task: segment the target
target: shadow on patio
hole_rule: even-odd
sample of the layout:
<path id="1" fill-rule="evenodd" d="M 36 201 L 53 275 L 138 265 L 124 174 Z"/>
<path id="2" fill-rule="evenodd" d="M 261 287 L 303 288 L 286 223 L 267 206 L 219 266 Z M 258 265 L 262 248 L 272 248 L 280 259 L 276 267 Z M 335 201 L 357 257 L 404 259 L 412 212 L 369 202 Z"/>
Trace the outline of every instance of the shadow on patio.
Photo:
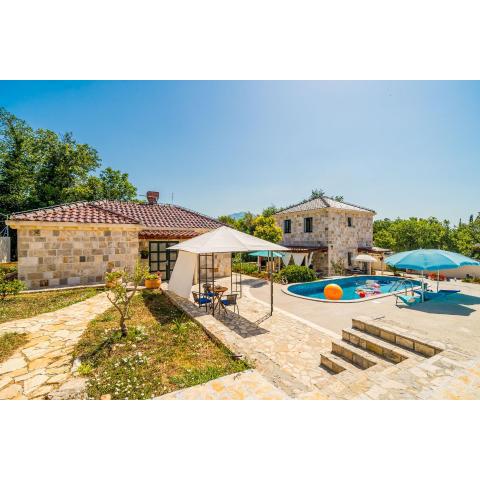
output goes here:
<path id="1" fill-rule="evenodd" d="M 440 299 L 436 299 L 410 306 L 411 307 L 403 306 L 400 308 L 405 309 L 413 310 L 421 312 L 444 315 L 468 316 L 476 312 L 476 310 L 467 306 L 468 305 L 480 305 L 480 298 L 475 296 L 458 293 L 446 298 Z"/>

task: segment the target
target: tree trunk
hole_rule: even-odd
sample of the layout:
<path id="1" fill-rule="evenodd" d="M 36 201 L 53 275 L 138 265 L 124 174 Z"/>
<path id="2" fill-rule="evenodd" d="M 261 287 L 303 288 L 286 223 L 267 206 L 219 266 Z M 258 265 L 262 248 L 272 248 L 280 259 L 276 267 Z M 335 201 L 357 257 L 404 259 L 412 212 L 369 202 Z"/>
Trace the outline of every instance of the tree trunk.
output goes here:
<path id="1" fill-rule="evenodd" d="M 120 324 L 121 328 L 122 337 L 126 337 L 127 335 L 127 329 L 125 321 L 125 317 L 124 319 L 123 316 L 122 316 L 120 320 Z"/>

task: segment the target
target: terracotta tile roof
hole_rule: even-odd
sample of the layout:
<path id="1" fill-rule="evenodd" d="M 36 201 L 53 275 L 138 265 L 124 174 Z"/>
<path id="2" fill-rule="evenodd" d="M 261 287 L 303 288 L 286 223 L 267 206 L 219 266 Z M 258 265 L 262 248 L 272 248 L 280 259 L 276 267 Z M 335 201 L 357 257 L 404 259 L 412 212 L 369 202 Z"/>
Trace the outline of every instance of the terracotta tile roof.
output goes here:
<path id="1" fill-rule="evenodd" d="M 46 222 L 63 222 L 86 223 L 128 224 L 138 224 L 139 222 L 133 219 L 128 218 L 121 214 L 106 210 L 89 202 L 76 202 L 67 204 L 23 212 L 15 213 L 10 216 L 10 219 L 15 220 Z"/>
<path id="2" fill-rule="evenodd" d="M 224 225 L 213 218 L 176 205 L 168 204 L 148 204 L 128 202 L 112 201 L 104 201 L 93 202 L 102 208 L 137 220 L 142 224 L 148 227 L 175 228 L 183 229 L 200 228 L 212 229 Z"/>
<path id="3" fill-rule="evenodd" d="M 78 202 L 12 214 L 9 219 L 14 220 L 51 222 L 98 223 L 117 224 L 139 224 L 149 227 L 164 229 L 180 229 L 185 230 L 198 229 L 213 229 L 224 225 L 212 218 L 179 206 L 166 204 L 142 204 L 130 202 L 105 201 Z"/>
<path id="4" fill-rule="evenodd" d="M 342 201 L 338 201 L 333 199 L 325 196 L 317 198 L 311 200 L 307 200 L 300 203 L 287 208 L 276 213 L 290 213 L 304 211 L 314 210 L 326 208 L 333 208 L 345 210 L 357 211 L 370 212 L 375 213 L 374 210 L 366 208 L 353 204 Z"/>
<path id="5" fill-rule="evenodd" d="M 199 235 L 199 232 L 191 230 L 158 230 L 150 229 L 140 231 L 138 235 L 140 239 L 187 239 L 192 238 Z"/>

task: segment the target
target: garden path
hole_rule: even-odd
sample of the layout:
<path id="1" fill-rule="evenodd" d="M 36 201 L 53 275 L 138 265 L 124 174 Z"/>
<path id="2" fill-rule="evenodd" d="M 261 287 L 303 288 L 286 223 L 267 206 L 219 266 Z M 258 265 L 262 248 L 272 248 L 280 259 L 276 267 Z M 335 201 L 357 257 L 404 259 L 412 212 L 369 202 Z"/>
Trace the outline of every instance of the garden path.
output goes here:
<path id="1" fill-rule="evenodd" d="M 8 359 L 0 364 L 0 399 L 44 399 L 47 395 L 59 398 L 67 398 L 75 392 L 82 392 L 84 380 L 76 376 L 72 364 L 72 353 L 75 345 L 91 320 L 112 306 L 104 292 L 81 302 L 77 303 L 56 311 L 25 319 L 11 321 L 0 325 L 0 335 L 9 332 L 28 333 L 28 342 L 19 349 Z"/>

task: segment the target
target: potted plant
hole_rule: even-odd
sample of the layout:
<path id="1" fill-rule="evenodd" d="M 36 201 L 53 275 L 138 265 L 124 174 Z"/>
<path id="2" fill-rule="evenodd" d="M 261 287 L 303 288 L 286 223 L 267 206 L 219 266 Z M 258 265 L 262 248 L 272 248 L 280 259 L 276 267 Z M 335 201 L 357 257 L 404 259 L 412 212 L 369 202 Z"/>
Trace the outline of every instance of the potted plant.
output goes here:
<path id="1" fill-rule="evenodd" d="M 144 260 L 149 258 L 149 251 L 145 249 L 142 249 L 140 252 L 140 258 Z"/>
<path id="2" fill-rule="evenodd" d="M 156 289 L 160 288 L 161 282 L 161 275 L 160 271 L 155 273 L 150 273 L 145 275 L 145 287 L 148 289 Z"/>
<path id="3" fill-rule="evenodd" d="M 120 271 L 112 271 L 110 272 L 106 272 L 105 275 L 105 284 L 107 288 L 111 288 L 116 286 L 116 285 L 120 283 L 123 273 Z"/>

